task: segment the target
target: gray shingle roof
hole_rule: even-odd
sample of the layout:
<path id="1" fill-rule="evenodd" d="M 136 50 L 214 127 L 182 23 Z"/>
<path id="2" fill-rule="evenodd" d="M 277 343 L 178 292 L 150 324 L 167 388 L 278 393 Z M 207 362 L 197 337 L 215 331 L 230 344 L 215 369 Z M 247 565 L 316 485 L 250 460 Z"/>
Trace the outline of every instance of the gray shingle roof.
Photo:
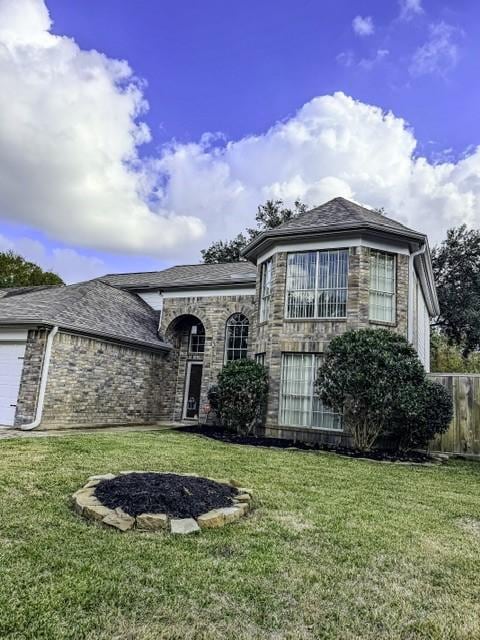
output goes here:
<path id="1" fill-rule="evenodd" d="M 37 285 L 35 286 L 24 286 L 20 287 L 0 288 L 0 297 L 16 295 L 20 293 L 26 293 L 30 291 L 38 291 L 54 287 L 63 286 L 61 285 Z"/>
<path id="2" fill-rule="evenodd" d="M 341 197 L 337 197 L 319 206 L 305 212 L 274 229 L 263 232 L 247 246 L 243 253 L 249 260 L 256 260 L 260 246 L 274 239 L 299 235 L 308 236 L 309 234 L 326 232 L 335 233 L 359 229 L 370 229 L 412 238 L 417 241 L 425 238 L 424 234 L 414 231 L 401 223 L 377 212 L 364 207 Z"/>
<path id="3" fill-rule="evenodd" d="M 239 262 L 237 263 L 205 264 L 183 265 L 169 268 L 162 271 L 138 273 L 114 274 L 109 274 L 99 278 L 104 282 L 117 287 L 136 289 L 161 288 L 180 288 L 213 285 L 229 285 L 254 283 L 256 279 L 256 267 L 249 262 Z"/>
<path id="4" fill-rule="evenodd" d="M 165 343 L 157 336 L 158 314 L 145 303 L 135 294 L 116 288 L 97 280 L 77 284 L 32 291 L 0 298 L 0 324 L 37 324 L 57 325 L 61 327 L 121 341 L 161 349 L 166 347 Z"/>
<path id="5" fill-rule="evenodd" d="M 357 224 L 366 223 L 376 225 L 397 231 L 415 232 L 399 222 L 377 212 L 366 208 L 353 202 L 341 197 L 337 197 L 302 214 L 297 217 L 282 224 L 275 230 L 289 230 L 313 228 L 329 228 L 338 225 Z"/>

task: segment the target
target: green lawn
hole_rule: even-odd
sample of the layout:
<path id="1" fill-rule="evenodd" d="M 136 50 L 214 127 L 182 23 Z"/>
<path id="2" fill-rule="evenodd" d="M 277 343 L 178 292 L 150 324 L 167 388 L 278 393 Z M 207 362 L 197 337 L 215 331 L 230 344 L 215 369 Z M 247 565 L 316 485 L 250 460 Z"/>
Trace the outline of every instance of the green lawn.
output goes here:
<path id="1" fill-rule="evenodd" d="M 452 462 L 443 467 L 421 467 L 380 464 L 323 454 L 226 445 L 191 435 L 172 432 L 80 435 L 55 438 L 20 439 L 0 442 L 0 639 L 130 640 L 243 638 L 292 639 L 472 639 L 480 637 L 480 463 Z M 133 468 L 200 473 L 214 477 L 238 479 L 255 491 L 256 509 L 245 521 L 195 536 L 175 537 L 168 534 L 119 533 L 87 523 L 72 512 L 68 497 L 92 474 Z"/>

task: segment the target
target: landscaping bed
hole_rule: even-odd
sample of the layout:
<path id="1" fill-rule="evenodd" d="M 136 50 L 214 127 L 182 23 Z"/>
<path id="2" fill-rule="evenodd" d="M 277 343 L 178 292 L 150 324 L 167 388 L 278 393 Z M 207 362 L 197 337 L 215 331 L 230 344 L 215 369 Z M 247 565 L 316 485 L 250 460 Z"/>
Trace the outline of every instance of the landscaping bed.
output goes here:
<path id="1" fill-rule="evenodd" d="M 239 435 L 224 429 L 219 426 L 211 425 L 192 424 L 179 427 L 179 431 L 200 435 L 223 442 L 242 445 L 310 451 L 326 451 L 349 457 L 366 459 L 387 462 L 437 463 L 441 461 L 446 461 L 448 457 L 439 457 L 426 453 L 413 451 L 404 453 L 393 453 L 379 449 L 368 451 L 359 451 L 340 446 L 320 443 L 308 443 L 286 439 Z"/>
<path id="2" fill-rule="evenodd" d="M 95 488 L 95 495 L 102 504 L 112 509 L 119 508 L 134 518 L 143 513 L 165 513 L 168 517 L 179 518 L 193 518 L 213 509 L 232 506 L 233 499 L 239 493 L 234 487 L 201 477 L 181 475 L 170 473 L 155 473 L 144 472 L 123 474 L 111 479 L 102 480 Z"/>

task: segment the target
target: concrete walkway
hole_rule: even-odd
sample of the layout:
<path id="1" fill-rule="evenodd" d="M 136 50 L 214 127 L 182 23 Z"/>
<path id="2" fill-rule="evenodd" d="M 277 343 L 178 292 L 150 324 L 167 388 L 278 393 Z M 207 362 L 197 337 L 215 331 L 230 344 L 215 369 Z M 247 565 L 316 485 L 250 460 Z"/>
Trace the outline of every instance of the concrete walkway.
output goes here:
<path id="1" fill-rule="evenodd" d="M 158 425 L 138 425 L 120 426 L 64 429 L 62 430 L 41 430 L 35 429 L 31 431 L 23 431 L 19 429 L 0 427 L 0 440 L 6 440 L 18 438 L 33 437 L 46 437 L 94 434 L 118 434 L 132 432 L 147 432 L 162 431 L 184 426 L 181 422 L 171 422 Z"/>

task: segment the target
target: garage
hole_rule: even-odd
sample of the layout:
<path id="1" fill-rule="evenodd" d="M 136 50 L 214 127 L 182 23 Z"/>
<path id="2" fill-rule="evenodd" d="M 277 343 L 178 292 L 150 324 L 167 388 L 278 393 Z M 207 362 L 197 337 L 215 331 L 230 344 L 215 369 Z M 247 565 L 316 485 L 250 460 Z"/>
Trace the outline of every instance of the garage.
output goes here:
<path id="1" fill-rule="evenodd" d="M 16 331 L 0 332 L 0 425 L 5 426 L 13 426 L 14 422 L 17 401 L 21 379 L 26 345 L 26 332 Z"/>

